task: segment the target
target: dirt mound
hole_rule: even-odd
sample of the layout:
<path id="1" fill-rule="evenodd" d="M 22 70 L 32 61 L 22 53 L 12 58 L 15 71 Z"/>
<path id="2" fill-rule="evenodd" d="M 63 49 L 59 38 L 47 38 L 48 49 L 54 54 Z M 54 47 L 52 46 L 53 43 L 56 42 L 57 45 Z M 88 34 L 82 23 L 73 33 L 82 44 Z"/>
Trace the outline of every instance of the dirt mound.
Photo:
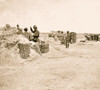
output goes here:
<path id="1" fill-rule="evenodd" d="M 7 30 L 1 29 L 0 32 L 0 37 L 1 35 L 0 42 L 0 56 L 1 60 L 0 65 L 8 64 L 12 64 L 13 65 L 17 63 L 22 63 L 28 61 L 32 61 L 40 58 L 40 57 L 39 53 L 35 47 L 37 45 L 34 42 L 30 41 L 22 35 L 20 33 L 20 35 L 16 33 L 16 28 L 12 28 L 14 29 Z M 42 54 L 41 59 L 43 55 L 43 58 L 57 57 L 59 53 L 60 58 L 61 57 L 63 53 L 61 55 L 61 49 L 59 48 L 60 46 L 60 42 L 59 40 L 57 41 L 54 40 L 54 38 L 49 38 L 46 34 L 42 34 L 40 37 L 40 40 L 46 42 L 47 45 L 48 43 L 50 50 L 49 48 L 49 52 L 47 53 Z M 19 44 L 23 45 L 27 45 L 26 44 L 30 46 L 29 49 L 31 50 L 25 50 L 28 51 L 24 54 L 28 53 L 27 52 L 31 54 L 27 55 L 26 56 L 29 58 L 21 58 L 25 56 L 25 55 L 24 56 L 22 52 L 26 52 L 24 50 L 26 48 L 22 48 L 23 50 L 19 49 Z"/>
<path id="2" fill-rule="evenodd" d="M 22 35 L 20 35 L 16 34 L 16 30 L 14 29 L 7 30 L 1 29 L 0 32 L 0 37 L 1 35 L 0 42 L 0 65 L 3 65 L 8 64 L 6 65 L 13 64 L 13 65 L 16 64 L 25 62 L 29 60 L 30 61 L 31 60 L 35 60 L 33 59 L 39 58 L 39 54 L 37 53 L 32 49 L 31 50 L 31 46 L 35 45 L 35 43 L 31 41 L 30 41 Z M 30 57 L 26 59 L 21 58 L 20 53 L 20 51 L 18 45 L 20 44 L 24 44 L 22 45 L 27 44 L 31 45 L 30 46 L 29 48 L 30 50 L 30 56 L 29 54 Z"/>

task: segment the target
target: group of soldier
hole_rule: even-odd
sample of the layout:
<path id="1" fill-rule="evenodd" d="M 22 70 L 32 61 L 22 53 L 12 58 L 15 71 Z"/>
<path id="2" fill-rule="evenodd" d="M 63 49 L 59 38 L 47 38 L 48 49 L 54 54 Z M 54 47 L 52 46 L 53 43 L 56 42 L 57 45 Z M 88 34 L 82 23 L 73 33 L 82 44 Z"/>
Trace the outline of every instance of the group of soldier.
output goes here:
<path id="1" fill-rule="evenodd" d="M 33 27 L 34 28 L 30 27 L 30 31 L 34 34 L 32 36 L 29 34 L 28 29 L 29 28 L 24 28 L 24 33 L 22 30 L 19 26 L 18 24 L 17 26 L 17 30 L 18 30 L 17 34 L 23 34 L 25 37 L 29 39 L 29 41 L 38 42 L 39 42 L 39 34 L 40 34 L 39 30 L 38 30 L 36 25 L 33 26 Z M 72 42 L 72 33 L 68 31 L 67 32 L 66 34 L 61 41 L 61 45 L 63 42 L 66 46 L 66 48 L 69 48 L 69 44 L 73 43 Z M 61 34 L 63 34 L 62 32 Z"/>
<path id="2" fill-rule="evenodd" d="M 69 48 L 69 44 L 72 44 L 72 33 L 68 31 L 67 32 L 65 35 L 64 34 L 61 40 L 61 44 L 65 44 L 66 48 Z"/>
<path id="3" fill-rule="evenodd" d="M 17 34 L 22 34 L 27 38 L 30 40 L 28 41 L 39 42 L 39 36 L 40 32 L 38 30 L 36 25 L 33 26 L 33 30 L 31 26 L 30 28 L 30 30 L 33 34 L 32 37 L 28 31 L 28 28 L 24 28 L 24 33 L 23 31 L 19 26 L 18 24 L 17 27 L 17 31 L 18 29 Z"/>

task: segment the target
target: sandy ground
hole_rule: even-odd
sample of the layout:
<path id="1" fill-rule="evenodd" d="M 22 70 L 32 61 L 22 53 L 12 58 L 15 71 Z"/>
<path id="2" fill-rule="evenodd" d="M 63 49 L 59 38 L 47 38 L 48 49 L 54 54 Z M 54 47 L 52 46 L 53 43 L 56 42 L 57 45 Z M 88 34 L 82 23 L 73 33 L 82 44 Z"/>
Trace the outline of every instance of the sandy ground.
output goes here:
<path id="1" fill-rule="evenodd" d="M 72 45 L 71 44 L 69 49 L 67 49 L 62 45 L 53 45 L 53 48 L 57 48 L 55 49 L 59 51 L 55 55 L 55 52 L 44 54 L 39 58 L 35 60 L 25 61 L 27 62 L 22 63 L 19 65 L 9 65 L 1 66 L 0 69 L 0 90 L 100 90 L 100 42 L 88 42 L 86 43 L 77 43 Z"/>

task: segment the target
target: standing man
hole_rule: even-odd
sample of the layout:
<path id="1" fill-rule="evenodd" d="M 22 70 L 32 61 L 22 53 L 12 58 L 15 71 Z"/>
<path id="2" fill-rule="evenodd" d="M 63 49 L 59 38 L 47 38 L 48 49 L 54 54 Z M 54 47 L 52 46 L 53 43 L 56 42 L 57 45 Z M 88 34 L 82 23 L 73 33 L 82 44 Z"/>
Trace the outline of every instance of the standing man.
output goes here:
<path id="1" fill-rule="evenodd" d="M 34 33 L 33 37 L 33 41 L 36 42 L 40 41 L 39 40 L 39 34 L 40 34 L 38 30 L 37 31 L 37 26 L 35 25 L 34 24 L 33 29 L 30 27 L 31 32 Z M 33 30 L 34 28 L 34 32 Z"/>
<path id="2" fill-rule="evenodd" d="M 66 48 L 69 48 L 69 45 L 70 35 L 69 31 L 67 31 L 67 35 L 65 37 L 65 42 Z"/>

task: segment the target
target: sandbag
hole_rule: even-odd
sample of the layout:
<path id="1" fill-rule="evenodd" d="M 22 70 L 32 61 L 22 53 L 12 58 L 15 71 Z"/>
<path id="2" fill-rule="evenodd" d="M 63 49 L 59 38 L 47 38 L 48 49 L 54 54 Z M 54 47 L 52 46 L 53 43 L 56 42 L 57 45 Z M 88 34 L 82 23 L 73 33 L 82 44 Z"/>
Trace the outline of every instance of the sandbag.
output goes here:
<path id="1" fill-rule="evenodd" d="M 98 36 L 98 41 L 100 41 L 100 36 Z"/>
<path id="2" fill-rule="evenodd" d="M 29 57 L 30 57 L 30 44 L 25 44 L 19 43 L 18 45 L 20 56 L 21 58 L 26 59 Z"/>
<path id="3" fill-rule="evenodd" d="M 49 52 L 49 44 L 43 44 L 39 45 L 39 46 L 41 53 L 45 53 Z"/>
<path id="4" fill-rule="evenodd" d="M 76 33 L 75 32 L 71 32 L 71 43 L 76 43 L 77 37 L 76 38 Z"/>

